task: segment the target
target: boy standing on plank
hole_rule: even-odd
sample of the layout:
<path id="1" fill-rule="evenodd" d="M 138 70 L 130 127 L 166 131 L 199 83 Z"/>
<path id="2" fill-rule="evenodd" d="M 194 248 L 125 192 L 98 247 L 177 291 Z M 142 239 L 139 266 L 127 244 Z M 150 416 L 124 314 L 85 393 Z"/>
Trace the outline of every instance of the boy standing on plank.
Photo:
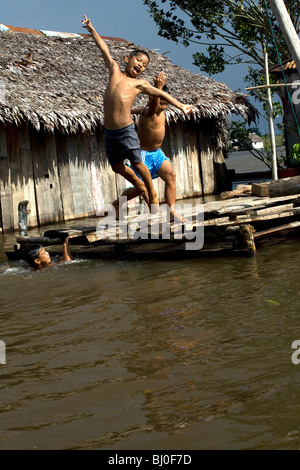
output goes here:
<path id="1" fill-rule="evenodd" d="M 155 205 L 154 210 L 158 211 L 158 200 L 149 170 L 142 161 L 140 143 L 132 120 L 131 111 L 134 100 L 141 93 L 151 96 L 157 96 L 181 110 L 188 116 L 192 111 L 192 105 L 183 104 L 167 93 L 152 86 L 148 81 L 142 79 L 136 80 L 146 68 L 149 62 L 149 55 L 144 51 L 137 50 L 125 57 L 125 71 L 121 71 L 116 61 L 112 58 L 105 42 L 96 31 L 85 14 L 82 26 L 89 31 L 100 50 L 105 63 L 109 71 L 109 79 L 104 98 L 104 135 L 107 155 L 113 171 L 121 175 L 137 188 L 151 210 L 151 206 Z M 125 159 L 129 160 L 133 169 L 141 176 L 142 180 L 138 178 L 132 169 L 124 164 Z"/>

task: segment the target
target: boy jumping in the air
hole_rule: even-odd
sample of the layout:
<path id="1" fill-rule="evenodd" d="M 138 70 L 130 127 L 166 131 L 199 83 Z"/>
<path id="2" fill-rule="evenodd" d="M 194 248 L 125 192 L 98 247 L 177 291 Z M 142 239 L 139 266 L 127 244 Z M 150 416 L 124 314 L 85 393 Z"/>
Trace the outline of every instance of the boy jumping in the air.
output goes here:
<path id="1" fill-rule="evenodd" d="M 101 51 L 105 63 L 109 71 L 109 79 L 104 98 L 104 132 L 106 152 L 113 171 L 121 175 L 138 189 L 151 210 L 151 205 L 155 205 L 155 212 L 158 208 L 158 200 L 149 170 L 142 161 L 140 143 L 134 125 L 131 114 L 132 105 L 136 97 L 141 93 L 151 96 L 156 96 L 163 99 L 168 103 L 183 111 L 188 116 L 192 111 L 192 105 L 184 104 L 180 102 L 167 93 L 154 87 L 147 81 L 143 79 L 136 80 L 146 68 L 149 62 L 148 52 L 137 50 L 125 57 L 125 71 L 121 71 L 116 61 L 112 58 L 105 42 L 96 31 L 85 14 L 81 25 L 91 33 L 95 42 Z M 139 179 L 131 168 L 124 164 L 125 159 L 129 160 L 133 169 L 140 175 L 143 181 Z"/>
<path id="2" fill-rule="evenodd" d="M 170 222 L 184 222 L 183 217 L 175 213 L 176 191 L 176 174 L 172 167 L 170 160 L 165 155 L 161 148 L 165 135 L 165 123 L 166 119 L 165 112 L 167 105 L 166 101 L 157 97 L 149 97 L 149 101 L 147 106 L 140 108 L 133 109 L 131 113 L 139 115 L 139 120 L 137 133 L 141 144 L 142 154 L 142 160 L 150 171 L 152 179 L 159 177 L 165 182 L 165 199 L 170 211 Z M 140 195 L 139 188 L 132 187 L 125 190 L 121 195 L 128 201 Z M 160 72 L 155 80 L 155 86 L 160 89 L 169 92 L 165 84 L 166 78 L 164 72 Z M 113 202 L 117 214 L 117 218 L 122 218 L 122 207 L 120 207 L 121 197 Z"/>

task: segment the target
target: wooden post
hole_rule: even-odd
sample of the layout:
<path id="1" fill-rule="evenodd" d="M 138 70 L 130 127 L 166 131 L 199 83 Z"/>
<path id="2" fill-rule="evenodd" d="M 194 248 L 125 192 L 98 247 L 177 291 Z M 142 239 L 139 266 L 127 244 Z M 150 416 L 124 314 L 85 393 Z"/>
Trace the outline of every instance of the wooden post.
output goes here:
<path id="1" fill-rule="evenodd" d="M 267 93 L 268 117 L 271 146 L 272 171 L 272 176 L 273 180 L 278 180 L 277 163 L 277 159 L 276 148 L 275 137 L 273 117 L 273 108 L 272 104 L 271 91 L 269 87 L 269 77 L 268 58 L 268 54 L 266 50 L 264 51 L 265 65 L 265 74 L 267 89 L 266 91 Z"/>
<path id="2" fill-rule="evenodd" d="M 249 224 L 241 224 L 240 227 L 240 232 L 242 239 L 242 243 L 243 247 L 247 249 L 248 253 L 252 256 L 256 254 L 256 248 L 254 238 L 254 234 L 255 230 L 254 227 Z"/>
<path id="3" fill-rule="evenodd" d="M 280 197 L 284 196 L 300 194 L 300 176 L 295 176 L 293 177 L 285 178 L 274 181 L 259 183 L 252 183 L 252 194 L 257 196 L 266 197 Z"/>
<path id="4" fill-rule="evenodd" d="M 24 200 L 26 201 L 21 201 L 18 205 L 18 219 L 19 235 L 22 236 L 27 236 L 28 234 L 28 215 L 29 211 L 27 210 L 27 206 L 29 202 L 28 200 Z"/>

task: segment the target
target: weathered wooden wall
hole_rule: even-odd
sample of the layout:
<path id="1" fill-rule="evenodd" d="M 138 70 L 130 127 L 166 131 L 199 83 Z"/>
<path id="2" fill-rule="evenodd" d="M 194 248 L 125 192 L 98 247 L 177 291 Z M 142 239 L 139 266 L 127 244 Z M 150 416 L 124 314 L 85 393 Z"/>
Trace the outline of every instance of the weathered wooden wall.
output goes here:
<path id="1" fill-rule="evenodd" d="M 3 232 L 18 229 L 18 203 L 27 199 L 30 212 L 28 223 L 29 228 L 83 217 L 103 215 L 106 205 L 111 203 L 128 185 L 126 181 L 112 171 L 105 154 L 103 134 L 100 130 L 93 134 L 62 135 L 56 132 L 53 134 L 34 131 L 32 127 L 25 124 L 19 127 L 12 124 L 0 124 L 0 192 L 1 226 Z M 170 125 L 167 129 L 163 149 L 170 159 L 176 174 L 177 199 L 211 194 L 228 189 L 226 182 L 226 167 L 222 152 L 214 148 L 212 139 L 207 132 L 206 126 L 197 125 L 193 122 L 183 123 L 178 122 Z M 164 184 L 159 178 L 154 181 L 161 203 L 164 199 Z"/>

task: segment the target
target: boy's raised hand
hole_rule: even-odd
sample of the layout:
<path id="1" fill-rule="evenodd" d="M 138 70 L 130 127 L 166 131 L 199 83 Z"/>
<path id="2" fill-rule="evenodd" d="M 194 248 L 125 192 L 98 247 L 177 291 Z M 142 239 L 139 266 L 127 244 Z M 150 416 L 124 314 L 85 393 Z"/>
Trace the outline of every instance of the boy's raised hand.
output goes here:
<path id="1" fill-rule="evenodd" d="M 166 80 L 166 76 L 164 72 L 159 72 L 156 78 L 154 78 L 154 86 L 159 89 L 162 89 L 165 84 Z"/>
<path id="2" fill-rule="evenodd" d="M 188 119 L 190 118 L 189 113 L 190 115 L 193 110 L 193 106 L 189 104 L 184 104 L 181 109 L 187 117 Z"/>
<path id="3" fill-rule="evenodd" d="M 87 18 L 85 14 L 84 15 L 84 20 L 82 20 L 82 26 L 88 30 L 90 32 L 91 32 L 93 28 L 91 23 L 89 19 Z"/>

